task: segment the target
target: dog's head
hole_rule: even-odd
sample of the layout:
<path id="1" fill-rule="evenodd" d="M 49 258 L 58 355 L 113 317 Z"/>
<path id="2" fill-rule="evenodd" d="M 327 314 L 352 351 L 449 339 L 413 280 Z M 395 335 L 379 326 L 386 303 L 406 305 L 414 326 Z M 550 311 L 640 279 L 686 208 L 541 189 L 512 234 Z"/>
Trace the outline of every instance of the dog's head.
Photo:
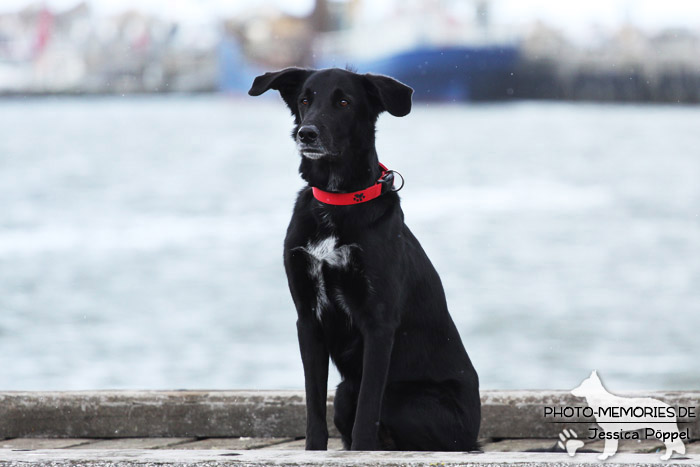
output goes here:
<path id="1" fill-rule="evenodd" d="M 296 120 L 292 135 L 302 156 L 302 174 L 307 180 L 324 173 L 328 179 L 333 171 L 337 177 L 341 172 L 345 178 L 353 172 L 367 172 L 369 167 L 377 167 L 374 136 L 376 120 L 379 114 L 386 111 L 395 116 L 406 116 L 411 110 L 412 89 L 396 80 L 382 75 L 360 74 L 341 69 L 312 70 L 297 68 L 289 68 L 276 72 L 269 72 L 256 78 L 248 94 L 256 97 L 270 89 L 278 90 Z"/>

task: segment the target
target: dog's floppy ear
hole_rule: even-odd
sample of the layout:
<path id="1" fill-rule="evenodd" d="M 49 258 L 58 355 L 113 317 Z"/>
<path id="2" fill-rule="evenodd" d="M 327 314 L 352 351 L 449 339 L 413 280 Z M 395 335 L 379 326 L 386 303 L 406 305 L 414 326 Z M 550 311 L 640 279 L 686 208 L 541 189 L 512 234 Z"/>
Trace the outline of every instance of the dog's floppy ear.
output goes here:
<path id="1" fill-rule="evenodd" d="M 407 115 L 411 110 L 413 89 L 410 87 L 392 78 L 386 76 L 370 74 L 364 74 L 368 87 L 369 94 L 377 100 L 382 111 L 386 110 L 392 115 L 399 117 Z"/>
<path id="2" fill-rule="evenodd" d="M 291 67 L 279 71 L 266 73 L 256 77 L 248 93 L 250 96 L 258 96 L 270 89 L 278 90 L 284 100 L 293 112 L 295 112 L 296 106 L 296 99 L 300 86 L 313 71 L 313 70 Z"/>

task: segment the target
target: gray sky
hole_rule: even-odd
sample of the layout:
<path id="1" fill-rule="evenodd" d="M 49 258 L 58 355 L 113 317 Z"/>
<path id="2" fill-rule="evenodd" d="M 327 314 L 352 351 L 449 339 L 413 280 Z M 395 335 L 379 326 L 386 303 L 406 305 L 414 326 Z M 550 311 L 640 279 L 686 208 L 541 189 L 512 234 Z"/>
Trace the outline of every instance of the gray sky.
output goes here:
<path id="1" fill-rule="evenodd" d="M 517 25 L 540 19 L 564 28 L 574 29 L 593 24 L 604 26 L 613 26 L 627 19 L 646 29 L 657 29 L 670 26 L 689 27 L 700 31 L 700 0 L 588 0 L 584 1 L 562 0 L 494 0 L 493 16 L 496 22 Z M 175 19 L 195 22 L 206 21 L 220 13 L 233 14 L 251 7 L 265 5 L 275 6 L 291 13 L 303 14 L 311 8 L 314 0 L 87 0 L 100 13 L 111 13 L 132 7 L 154 12 Z M 371 15 L 379 15 L 384 11 L 389 10 L 400 0 L 378 1 L 365 0 L 365 5 Z M 28 4 L 33 0 L 0 0 L 0 10 L 12 10 Z M 75 4 L 78 0 L 44 0 L 45 4 L 59 8 L 66 8 Z"/>

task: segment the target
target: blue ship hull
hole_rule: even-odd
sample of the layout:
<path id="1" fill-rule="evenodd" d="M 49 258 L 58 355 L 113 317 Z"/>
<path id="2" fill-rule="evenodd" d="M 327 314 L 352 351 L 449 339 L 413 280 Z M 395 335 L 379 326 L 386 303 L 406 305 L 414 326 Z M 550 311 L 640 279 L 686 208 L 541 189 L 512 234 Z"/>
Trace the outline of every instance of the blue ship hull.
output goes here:
<path id="1" fill-rule="evenodd" d="M 376 60 L 355 62 L 345 59 L 330 59 L 320 60 L 315 66 L 319 68 L 349 65 L 361 73 L 367 72 L 391 76 L 409 85 L 415 90 L 414 99 L 418 101 L 442 101 L 446 102 L 465 101 L 494 100 L 505 99 L 512 96 L 515 85 L 515 70 L 519 57 L 518 48 L 513 46 L 456 47 L 428 47 L 415 49 Z M 232 93 L 243 93 L 247 91 L 256 75 L 268 71 L 248 64 L 234 40 L 224 40 L 219 49 L 220 70 L 219 85 L 221 91 Z"/>
<path id="2" fill-rule="evenodd" d="M 218 87 L 221 92 L 233 94 L 241 94 L 246 93 L 251 86 L 255 77 L 269 71 L 251 64 L 244 55 L 238 42 L 231 38 L 224 38 L 219 45 L 218 50 Z"/>
<path id="3" fill-rule="evenodd" d="M 423 48 L 411 50 L 381 59 L 358 63 L 346 62 L 362 73 L 367 72 L 391 76 L 409 85 L 415 90 L 414 99 L 420 101 L 448 101 L 495 100 L 508 98 L 514 94 L 515 70 L 519 57 L 518 49 L 513 46 L 484 46 L 482 47 L 465 47 Z M 331 61 L 323 65 L 336 66 L 345 63 L 340 61 Z"/>

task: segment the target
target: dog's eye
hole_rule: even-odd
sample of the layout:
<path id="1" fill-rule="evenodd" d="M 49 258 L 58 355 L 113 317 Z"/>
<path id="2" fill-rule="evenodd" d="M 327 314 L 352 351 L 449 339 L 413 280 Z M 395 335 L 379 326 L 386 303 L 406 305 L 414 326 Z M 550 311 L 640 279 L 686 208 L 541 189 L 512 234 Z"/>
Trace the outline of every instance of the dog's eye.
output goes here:
<path id="1" fill-rule="evenodd" d="M 345 107 L 349 105 L 349 101 L 345 100 L 346 99 L 341 99 L 339 102 L 339 104 L 340 106 Z"/>
<path id="2" fill-rule="evenodd" d="M 303 98 L 301 101 L 301 104 L 306 106 L 307 105 L 309 104 L 309 100 L 307 98 Z"/>

